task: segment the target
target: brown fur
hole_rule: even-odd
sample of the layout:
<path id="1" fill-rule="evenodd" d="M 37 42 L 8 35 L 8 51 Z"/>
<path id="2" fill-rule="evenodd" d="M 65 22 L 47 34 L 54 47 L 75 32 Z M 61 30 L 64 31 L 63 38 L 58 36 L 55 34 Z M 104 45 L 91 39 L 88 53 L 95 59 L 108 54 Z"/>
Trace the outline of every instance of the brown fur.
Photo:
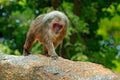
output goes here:
<path id="1" fill-rule="evenodd" d="M 24 46 L 23 54 L 26 56 L 26 55 L 30 54 L 29 51 L 32 46 L 36 40 L 37 40 L 42 43 L 43 43 L 44 47 L 43 54 L 46 55 L 53 57 L 57 57 L 57 55 L 55 51 L 55 48 L 61 43 L 65 36 L 67 31 L 68 22 L 68 18 L 62 13 L 58 11 L 52 11 L 52 12 L 38 16 L 33 22 L 31 25 L 29 30 L 27 34 L 26 40 Z"/>

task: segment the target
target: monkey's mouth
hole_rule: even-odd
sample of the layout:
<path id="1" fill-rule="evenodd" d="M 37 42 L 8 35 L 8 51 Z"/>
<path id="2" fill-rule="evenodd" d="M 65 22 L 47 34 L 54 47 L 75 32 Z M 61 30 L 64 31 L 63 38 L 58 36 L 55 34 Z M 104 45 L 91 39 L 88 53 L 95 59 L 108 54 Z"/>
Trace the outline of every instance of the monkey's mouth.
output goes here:
<path id="1" fill-rule="evenodd" d="M 62 31 L 63 27 L 64 26 L 58 23 L 54 23 L 53 26 L 53 31 L 56 33 L 58 33 Z"/>

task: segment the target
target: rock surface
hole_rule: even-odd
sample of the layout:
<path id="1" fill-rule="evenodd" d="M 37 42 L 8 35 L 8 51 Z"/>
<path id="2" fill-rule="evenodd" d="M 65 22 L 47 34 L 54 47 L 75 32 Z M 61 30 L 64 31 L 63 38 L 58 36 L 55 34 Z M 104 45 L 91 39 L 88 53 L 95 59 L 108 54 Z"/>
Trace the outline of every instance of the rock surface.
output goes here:
<path id="1" fill-rule="evenodd" d="M 89 62 L 76 62 L 61 58 L 60 56 L 58 59 L 59 60 L 52 60 L 51 58 L 40 55 L 36 55 L 22 56 L 18 56 L 10 55 L 0 54 L 0 80 L 120 80 L 120 75 L 116 73 L 115 73 L 108 69 L 103 67 L 102 65 L 97 64 Z"/>

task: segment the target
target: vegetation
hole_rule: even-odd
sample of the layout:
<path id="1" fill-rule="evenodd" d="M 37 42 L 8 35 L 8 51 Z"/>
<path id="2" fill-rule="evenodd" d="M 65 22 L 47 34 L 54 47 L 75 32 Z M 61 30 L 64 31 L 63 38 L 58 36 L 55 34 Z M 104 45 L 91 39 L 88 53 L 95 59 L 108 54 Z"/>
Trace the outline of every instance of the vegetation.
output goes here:
<path id="1" fill-rule="evenodd" d="M 68 33 L 65 39 L 61 45 L 56 50 L 59 55 L 65 58 L 77 61 L 90 61 L 96 63 L 102 64 L 107 67 L 113 70 L 120 72 L 120 21 L 120 1 L 118 0 L 107 0 L 109 1 L 101 0 L 51 0 L 4 0 L 0 0 L 0 52 L 3 53 L 18 55 L 21 55 L 22 53 L 23 46 L 29 26 L 34 18 L 40 14 L 42 14 L 48 12 L 52 10 L 58 10 L 64 12 L 68 17 L 70 21 L 70 24 L 68 29 Z M 41 53 L 42 47 L 42 45 L 36 43 L 30 52 L 35 53 Z"/>

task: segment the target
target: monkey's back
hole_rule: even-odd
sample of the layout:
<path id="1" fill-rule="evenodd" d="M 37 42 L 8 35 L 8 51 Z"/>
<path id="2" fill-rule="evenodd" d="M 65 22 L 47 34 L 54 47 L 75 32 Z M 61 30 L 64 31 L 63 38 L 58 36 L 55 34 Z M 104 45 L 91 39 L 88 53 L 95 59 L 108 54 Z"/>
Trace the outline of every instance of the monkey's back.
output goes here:
<path id="1" fill-rule="evenodd" d="M 43 23 L 42 21 L 44 17 L 44 13 L 43 15 L 40 15 L 37 17 L 35 19 L 30 26 L 30 27 L 29 31 L 34 32 L 32 33 L 36 36 L 34 37 L 41 42 L 43 42 L 43 38 L 47 30 L 47 28 Z"/>
<path id="2" fill-rule="evenodd" d="M 58 36 L 53 36 L 58 34 L 54 33 L 52 32 L 54 31 L 50 31 L 53 33 L 51 33 L 52 35 L 51 36 L 53 40 L 54 44 L 56 44 L 56 46 L 59 45 L 65 36 L 67 31 L 68 21 L 69 20 L 65 17 L 64 16 L 63 14 L 59 14 L 51 17 L 52 16 L 46 16 L 49 14 L 41 14 L 43 15 L 39 15 L 38 18 L 37 16 L 31 25 L 30 30 L 29 31 L 33 32 L 34 36 L 35 34 L 35 39 L 39 40 L 40 42 L 44 42 L 44 40 L 43 40 L 45 35 L 48 33 L 49 30 L 50 32 L 48 24 L 50 23 L 53 18 L 54 20 L 54 17 L 59 16 L 57 17 L 62 18 L 60 19 L 66 22 L 66 24 L 63 29 Z M 59 13 L 58 11 L 57 13 Z"/>

